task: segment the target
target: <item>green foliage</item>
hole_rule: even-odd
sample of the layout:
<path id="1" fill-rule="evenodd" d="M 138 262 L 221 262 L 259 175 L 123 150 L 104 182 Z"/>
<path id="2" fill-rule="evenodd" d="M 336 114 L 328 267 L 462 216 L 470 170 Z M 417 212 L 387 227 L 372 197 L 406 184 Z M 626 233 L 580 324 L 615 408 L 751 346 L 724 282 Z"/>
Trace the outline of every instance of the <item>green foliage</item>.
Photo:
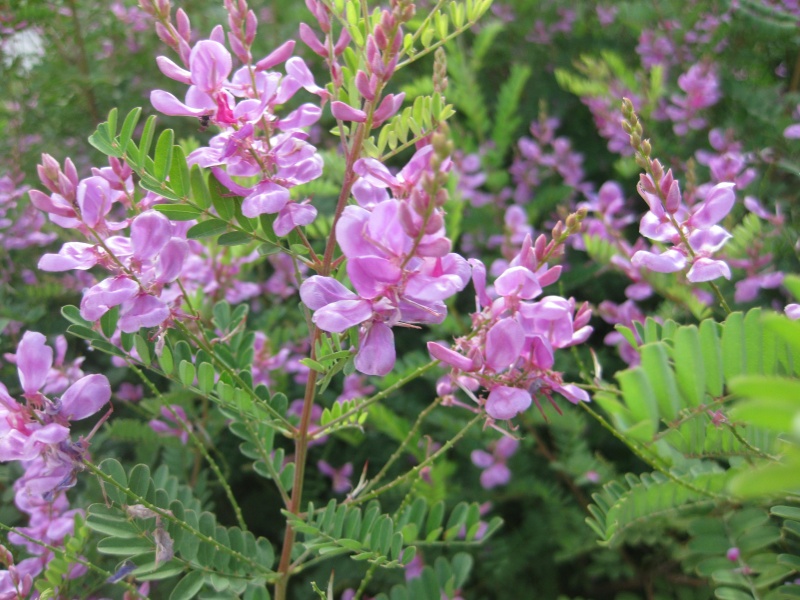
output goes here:
<path id="1" fill-rule="evenodd" d="M 363 508 L 346 504 L 338 504 L 332 499 L 323 510 L 315 511 L 312 503 L 306 511 L 307 517 L 305 521 L 285 510 L 284 514 L 295 530 L 304 534 L 303 545 L 307 550 L 324 555 L 349 554 L 354 561 L 366 561 L 385 568 L 407 565 L 414 558 L 417 547 L 444 544 L 452 545 L 476 543 L 479 532 L 482 528 L 480 521 L 480 506 L 476 503 L 468 504 L 463 502 L 455 506 L 445 521 L 445 504 L 441 502 L 429 507 L 425 498 L 418 497 L 397 516 L 382 513 L 380 504 L 376 501 L 371 501 Z M 502 520 L 496 516 L 488 525 L 480 538 L 482 543 L 502 525 Z"/>
<path id="2" fill-rule="evenodd" d="M 107 503 L 90 505 L 86 523 L 88 528 L 104 536 L 97 544 L 97 552 L 133 562 L 137 568 L 131 573 L 140 581 L 169 579 L 183 573 L 183 578 L 173 592 L 175 598 L 192 598 L 206 585 L 218 592 L 229 590 L 238 595 L 244 593 L 249 585 L 262 585 L 276 577 L 273 569 L 274 553 L 269 542 L 237 527 L 224 527 L 218 524 L 213 514 L 203 510 L 201 503 L 193 494 L 190 487 L 183 485 L 162 466 L 152 474 L 146 465 L 140 464 L 127 471 L 114 459 L 106 459 L 93 472 L 101 483 Z M 171 540 L 174 556 L 167 556 L 165 561 L 159 559 L 158 540 L 164 540 L 159 531 L 165 532 Z"/>

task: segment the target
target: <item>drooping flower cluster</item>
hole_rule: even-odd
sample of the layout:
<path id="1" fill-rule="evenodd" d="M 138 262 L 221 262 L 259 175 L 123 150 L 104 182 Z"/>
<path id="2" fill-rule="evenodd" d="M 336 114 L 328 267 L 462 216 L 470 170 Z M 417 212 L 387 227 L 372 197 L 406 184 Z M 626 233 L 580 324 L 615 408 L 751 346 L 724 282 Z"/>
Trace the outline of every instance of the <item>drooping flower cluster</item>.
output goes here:
<path id="1" fill-rule="evenodd" d="M 66 388 L 60 398 L 47 397 L 41 390 L 62 387 L 59 381 L 63 374 L 53 368 L 53 352 L 41 333 L 26 332 L 18 346 L 15 357 L 24 403 L 19 402 L 10 396 L 6 387 L 0 383 L 0 462 L 18 461 L 25 472 L 14 484 L 16 506 L 29 517 L 29 526 L 18 528 L 18 533 L 9 533 L 9 540 L 24 547 L 33 557 L 6 571 L 0 571 L 0 591 L 12 584 L 16 590 L 29 588 L 31 578 L 39 574 L 52 556 L 37 540 L 52 546 L 59 546 L 66 535 L 72 532 L 76 510 L 70 508 L 65 492 L 74 485 L 89 444 L 84 437 L 74 442 L 70 437 L 70 423 L 91 417 L 109 402 L 111 389 L 106 376 L 95 374 L 82 377 Z"/>
<path id="2" fill-rule="evenodd" d="M 207 147 L 202 147 L 189 155 L 189 163 L 211 168 L 217 179 L 232 192 L 243 197 L 242 212 L 248 218 L 270 213 L 277 215 L 273 227 L 277 235 L 287 235 L 295 226 L 308 225 L 316 218 L 316 210 L 308 201 L 296 202 L 290 196 L 290 189 L 319 177 L 322 173 L 322 160 L 314 146 L 307 142 L 309 135 L 304 129 L 317 122 L 323 110 L 314 103 L 305 103 L 283 117 L 275 115 L 277 107 L 287 104 L 301 87 L 327 101 L 329 93 L 315 84 L 312 74 L 301 57 L 291 57 L 295 42 L 290 40 L 253 65 L 250 47 L 256 35 L 257 20 L 253 11 L 237 12 L 233 2 L 230 7 L 232 33 L 227 38 L 243 66 L 233 72 L 233 59 L 225 44 L 225 35 L 220 25 L 213 30 L 209 39 L 200 40 L 189 49 L 191 29 L 185 13 L 178 11 L 178 27 L 162 31 L 162 37 L 172 42 L 179 52 L 184 68 L 164 56 L 157 57 L 158 66 L 165 75 L 190 86 L 183 102 L 164 90 L 154 90 L 150 96 L 153 106 L 163 114 L 198 117 L 202 123 L 216 125 L 222 132 L 212 138 Z M 286 75 L 270 70 L 284 62 Z M 243 184 L 234 177 L 245 178 L 255 183 Z"/>
<path id="3" fill-rule="evenodd" d="M 473 281 L 477 294 L 477 311 L 472 315 L 473 331 L 469 336 L 457 338 L 453 349 L 435 341 L 427 343 L 430 355 L 451 367 L 450 383 L 442 386 L 439 392 L 448 395 L 457 387 L 465 390 L 495 420 L 511 419 L 528 408 L 534 401 L 541 409 L 540 398 L 546 398 L 552 402 L 552 393 L 558 393 L 575 403 L 589 400 L 588 394 L 573 384 L 565 384 L 560 373 L 553 370 L 555 350 L 584 342 L 592 332 L 589 322 L 591 311 L 586 303 L 576 310 L 575 301 L 557 296 L 547 296 L 537 301 L 545 286 L 553 284 L 560 276 L 561 266 L 549 268 L 545 261 L 552 256 L 563 240 L 547 242 L 541 235 L 534 244 L 530 237 L 526 239 L 519 254 L 495 281 L 492 289 L 487 289 L 485 265 L 475 259 L 470 261 L 473 268 Z M 478 389 L 488 390 L 488 397 L 474 395 Z M 574 223 L 568 223 L 568 230 L 573 231 Z"/>
<path id="4" fill-rule="evenodd" d="M 365 374 L 386 375 L 395 364 L 394 326 L 416 323 L 440 323 L 446 316 L 445 300 L 465 287 L 469 277 L 469 267 L 465 259 L 450 251 L 451 244 L 445 233 L 442 206 L 447 197 L 445 190 L 441 188 L 441 178 L 449 167 L 449 159 L 442 159 L 431 144 L 419 150 L 396 176 L 375 159 L 360 159 L 354 166 L 361 179 L 353 186 L 353 195 L 359 204 L 346 207 L 336 227 L 336 236 L 347 262 L 347 273 L 356 293 L 332 277 L 314 276 L 302 283 L 300 291 L 303 302 L 314 311 L 313 321 L 321 330 L 339 333 L 359 324 L 360 345 L 355 360 L 356 369 Z"/>

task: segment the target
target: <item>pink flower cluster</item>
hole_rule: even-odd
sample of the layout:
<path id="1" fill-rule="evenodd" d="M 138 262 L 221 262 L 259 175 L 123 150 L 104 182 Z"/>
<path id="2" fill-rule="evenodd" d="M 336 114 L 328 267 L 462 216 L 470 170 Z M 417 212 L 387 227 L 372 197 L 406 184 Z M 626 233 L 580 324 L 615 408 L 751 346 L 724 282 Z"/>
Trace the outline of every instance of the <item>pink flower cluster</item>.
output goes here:
<path id="1" fill-rule="evenodd" d="M 50 220 L 62 227 L 81 231 L 90 242 L 66 242 L 56 254 L 45 254 L 37 264 L 42 271 L 59 272 L 71 270 L 85 271 L 99 265 L 112 272 L 112 276 L 85 290 L 81 304 L 81 316 L 90 321 L 95 321 L 113 307 L 120 306 L 120 330 L 132 333 L 140 328 L 160 325 L 176 314 L 178 293 L 164 289 L 179 276 L 189 249 L 181 228 L 156 211 L 148 210 L 130 219 L 110 220 L 111 213 L 120 206 L 128 208 L 132 205 L 133 186 L 130 168 L 113 157 L 109 159 L 110 168 L 93 169 L 93 176 L 79 180 L 74 164 L 67 158 L 63 170 L 55 159 L 45 154 L 39 169 L 40 179 L 51 192 L 50 196 L 36 189 L 30 192 L 32 203 L 38 208 L 48 213 Z M 130 225 L 130 237 L 116 234 Z M 140 203 L 140 207 L 154 201 L 154 197 Z"/>
<path id="2" fill-rule="evenodd" d="M 702 202 L 689 209 L 683 202 L 678 181 L 673 178 L 671 169 L 664 174 L 659 161 L 653 161 L 653 167 L 658 183 L 649 175 L 641 175 L 638 191 L 650 208 L 640 221 L 640 233 L 651 240 L 672 244 L 672 248 L 659 253 L 642 250 L 636 252 L 630 260 L 635 267 L 645 267 L 656 272 L 669 273 L 680 271 L 690 264 L 687 279 L 692 282 L 704 282 L 723 277 L 730 279 L 731 275 L 729 266 L 721 260 L 711 258 L 732 236 L 717 223 L 729 213 L 735 202 L 734 184 L 729 182 L 719 183 L 709 190 Z"/>
<path id="3" fill-rule="evenodd" d="M 534 302 L 542 292 L 543 287 L 555 283 L 560 276 L 561 266 L 549 268 L 545 262 L 557 245 L 555 241 L 548 242 L 540 235 L 535 244 L 527 237 L 519 254 L 496 280 L 492 289 L 487 289 L 485 266 L 473 258 L 473 281 L 477 294 L 477 311 L 472 315 L 473 331 L 469 336 L 456 339 L 454 349 L 434 341 L 427 344 L 431 356 L 452 367 L 451 383 L 440 386 L 440 393 L 449 395 L 456 386 L 466 391 L 494 420 L 508 420 L 529 408 L 534 400 L 540 408 L 539 399 L 544 397 L 553 402 L 552 393 L 558 393 L 575 403 L 589 400 L 588 393 L 572 384 L 565 384 L 560 373 L 553 370 L 555 349 L 568 347 L 586 341 L 593 330 L 588 324 L 592 313 L 586 303 L 576 311 L 574 300 L 551 295 Z M 474 396 L 474 392 L 482 388 L 488 390 L 487 398 Z"/>
<path id="4" fill-rule="evenodd" d="M 308 201 L 296 202 L 291 197 L 289 189 L 320 177 L 324 163 L 304 130 L 318 121 L 323 110 L 314 103 L 305 103 L 283 117 L 275 115 L 277 107 L 287 104 L 301 87 L 327 101 L 329 93 L 315 84 L 312 74 L 302 59 L 291 56 L 295 42 L 290 40 L 253 65 L 249 49 L 256 35 L 256 17 L 252 11 L 232 15 L 232 25 L 240 23 L 243 29 L 232 31 L 228 39 L 237 57 L 245 64 L 234 72 L 231 54 L 225 46 L 225 35 L 221 26 L 214 28 L 209 39 L 199 41 L 187 52 L 191 30 L 188 19 L 182 11 L 178 11 L 178 28 L 171 33 L 172 39 L 179 38 L 178 46 L 185 69 L 163 55 L 157 58 L 158 66 L 165 75 L 190 86 L 183 102 L 164 90 L 154 90 L 150 96 L 153 106 L 162 113 L 175 116 L 194 116 L 221 129 L 221 133 L 211 139 L 208 146 L 194 151 L 188 158 L 189 163 L 211 168 L 216 177 L 232 192 L 243 197 L 242 212 L 248 218 L 270 213 L 277 215 L 273 227 L 277 235 L 286 235 L 295 227 L 312 223 L 318 212 Z M 285 62 L 286 75 L 270 70 Z M 233 177 L 246 178 L 254 183 L 244 185 Z"/>
<path id="5" fill-rule="evenodd" d="M 527 204 L 535 197 L 535 190 L 545 178 L 556 175 L 562 178 L 565 184 L 577 190 L 586 192 L 591 190 L 591 184 L 584 181 L 583 156 L 573 150 L 569 139 L 562 136 L 556 137 L 555 132 L 561 122 L 555 118 L 549 118 L 541 122 L 533 122 L 530 127 L 532 138 L 522 137 L 518 143 L 519 154 L 515 159 L 509 170 L 516 187 L 513 193 L 513 198 L 516 203 Z"/>
<path id="6" fill-rule="evenodd" d="M 671 95 L 671 104 L 665 108 L 666 115 L 673 121 L 674 132 L 678 135 L 685 135 L 691 130 L 696 130 L 705 127 L 707 121 L 699 115 L 700 111 L 717 103 L 722 97 L 719 87 L 719 82 L 715 67 L 706 63 L 697 63 L 686 72 L 678 77 L 678 85 L 684 93 Z"/>
<path id="7" fill-rule="evenodd" d="M 347 260 L 347 272 L 356 294 L 332 277 L 314 276 L 302 283 L 300 290 L 302 301 L 314 311 L 313 321 L 321 330 L 339 333 L 358 325 L 360 342 L 354 365 L 361 373 L 372 375 L 385 375 L 393 368 L 396 357 L 392 327 L 414 323 L 441 323 L 447 312 L 444 300 L 464 288 L 469 280 L 469 267 L 465 259 L 450 251 L 451 244 L 445 233 L 442 205 L 446 197 L 442 190 L 431 197 L 426 189 L 435 175 L 431 166 L 435 148 L 430 144 L 419 150 L 395 177 L 376 159 L 360 159 L 353 168 L 362 178 L 352 187 L 358 206 L 347 206 L 336 226 L 337 240 Z M 448 160 L 439 167 L 444 172 L 450 167 Z"/>
<path id="8" fill-rule="evenodd" d="M 72 532 L 76 510 L 70 510 L 65 491 L 74 485 L 89 444 L 83 437 L 76 442 L 70 439 L 70 423 L 91 417 L 110 401 L 111 389 L 106 376 L 95 374 L 82 377 L 67 387 L 63 385 L 62 373 L 53 368 L 53 352 L 41 333 L 26 332 L 18 346 L 15 357 L 24 403 L 19 402 L 10 396 L 5 386 L 0 383 L 0 462 L 18 461 L 25 472 L 14 484 L 15 502 L 19 510 L 28 515 L 30 524 L 9 535 L 9 540 L 24 547 L 33 557 L 6 571 L 0 571 L 0 597 L 16 598 L 24 590 L 30 590 L 31 580 L 43 570 L 52 555 L 37 540 L 49 545 L 60 545 L 66 535 Z M 64 389 L 60 398 L 47 397 L 41 389 Z M 78 568 L 72 575 L 81 574 Z"/>

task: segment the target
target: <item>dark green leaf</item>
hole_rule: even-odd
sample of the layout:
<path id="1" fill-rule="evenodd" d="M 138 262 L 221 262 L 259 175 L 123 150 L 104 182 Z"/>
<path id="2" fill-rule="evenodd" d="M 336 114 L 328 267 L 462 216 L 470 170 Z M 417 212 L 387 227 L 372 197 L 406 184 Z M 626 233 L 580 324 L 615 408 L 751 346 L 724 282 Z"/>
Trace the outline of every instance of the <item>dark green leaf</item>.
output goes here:
<path id="1" fill-rule="evenodd" d="M 161 182 L 165 182 L 170 172 L 173 151 L 174 133 L 170 128 L 162 132 L 157 140 L 154 158 L 154 177 Z"/>
<path id="2" fill-rule="evenodd" d="M 185 221 L 197 219 L 202 214 L 201 210 L 192 206 L 180 204 L 162 204 L 156 205 L 153 208 L 164 215 L 171 220 L 176 221 Z"/>
<path id="3" fill-rule="evenodd" d="M 225 232 L 229 225 L 224 221 L 220 219 L 214 218 L 202 221 L 191 227 L 186 234 L 188 239 L 200 239 L 219 235 Z"/>

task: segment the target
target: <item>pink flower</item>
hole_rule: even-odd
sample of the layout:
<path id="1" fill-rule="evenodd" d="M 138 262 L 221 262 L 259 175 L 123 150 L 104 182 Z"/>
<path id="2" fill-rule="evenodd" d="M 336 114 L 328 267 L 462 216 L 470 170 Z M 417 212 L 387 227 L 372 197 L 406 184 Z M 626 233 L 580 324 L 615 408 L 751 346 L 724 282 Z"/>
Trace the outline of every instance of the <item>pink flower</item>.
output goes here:
<path id="1" fill-rule="evenodd" d="M 340 494 L 345 493 L 353 487 L 350 479 L 353 473 L 353 465 L 349 462 L 338 468 L 333 467 L 324 460 L 320 460 L 317 464 L 319 471 L 324 475 L 332 479 L 333 492 Z"/>

